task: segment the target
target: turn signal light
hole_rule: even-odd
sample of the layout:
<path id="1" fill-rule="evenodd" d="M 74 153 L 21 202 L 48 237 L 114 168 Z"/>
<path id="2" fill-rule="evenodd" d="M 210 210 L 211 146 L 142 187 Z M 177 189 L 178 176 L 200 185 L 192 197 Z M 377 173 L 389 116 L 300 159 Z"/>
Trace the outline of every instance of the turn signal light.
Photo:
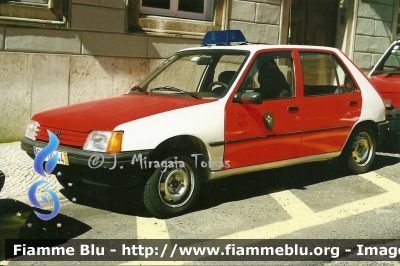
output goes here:
<path id="1" fill-rule="evenodd" d="M 121 152 L 122 146 L 123 132 L 121 131 L 117 131 L 119 132 L 112 132 L 111 136 L 108 143 L 106 151 L 108 153 L 117 153 Z"/>

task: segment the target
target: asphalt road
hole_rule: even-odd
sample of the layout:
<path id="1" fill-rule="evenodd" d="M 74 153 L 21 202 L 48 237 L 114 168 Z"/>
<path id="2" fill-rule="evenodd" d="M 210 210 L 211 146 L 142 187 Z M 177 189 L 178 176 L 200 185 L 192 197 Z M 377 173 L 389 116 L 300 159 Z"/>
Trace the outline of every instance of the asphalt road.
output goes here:
<path id="1" fill-rule="evenodd" d="M 75 190 L 58 189 L 58 195 L 61 200 L 60 213 L 50 221 L 43 221 L 36 217 L 26 195 L 9 196 L 9 189 L 6 196 L 0 199 L 0 235 L 7 239 L 46 239 L 50 238 L 73 239 L 254 239 L 255 243 L 260 239 L 387 239 L 389 243 L 393 239 L 400 239 L 400 155 L 394 152 L 391 146 L 391 153 L 383 152 L 378 153 L 371 171 L 362 175 L 351 175 L 336 161 L 307 164 L 237 176 L 205 184 L 202 188 L 202 193 L 194 210 L 184 215 L 168 219 L 156 219 L 138 203 L 137 192 L 103 188 L 99 189 L 87 188 Z M 335 258 L 327 261 L 305 262 L 238 262 L 238 264 L 285 265 L 359 265 L 359 262 L 338 262 Z M 235 262 L 182 262 L 158 262 L 134 261 L 127 264 L 165 265 L 178 264 L 231 265 Z M 397 261 L 365 262 L 361 265 L 398 265 Z M 2 264 L 42 264 L 46 262 L 15 262 L 9 261 Z M 61 264 L 100 264 L 97 262 L 77 262 L 60 263 Z M 119 264 L 124 262 L 113 261 L 106 264 Z"/>

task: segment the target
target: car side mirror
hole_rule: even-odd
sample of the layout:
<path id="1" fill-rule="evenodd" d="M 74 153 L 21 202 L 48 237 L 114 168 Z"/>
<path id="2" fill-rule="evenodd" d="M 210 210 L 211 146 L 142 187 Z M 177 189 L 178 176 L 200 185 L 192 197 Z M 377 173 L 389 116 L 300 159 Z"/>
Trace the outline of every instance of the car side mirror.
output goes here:
<path id="1" fill-rule="evenodd" d="M 260 93 L 256 92 L 245 92 L 247 93 L 239 94 L 239 93 L 235 95 L 234 100 L 234 102 L 239 103 L 258 104 L 262 104 L 262 98 Z"/>

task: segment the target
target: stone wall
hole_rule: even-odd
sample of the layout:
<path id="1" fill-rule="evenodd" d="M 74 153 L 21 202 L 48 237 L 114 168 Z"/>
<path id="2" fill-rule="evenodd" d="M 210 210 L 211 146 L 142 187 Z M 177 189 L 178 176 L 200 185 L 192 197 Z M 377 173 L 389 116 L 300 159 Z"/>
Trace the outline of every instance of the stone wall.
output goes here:
<path id="1" fill-rule="evenodd" d="M 123 94 L 139 81 L 164 58 L 168 57 L 178 50 L 189 47 L 198 46 L 201 40 L 197 39 L 175 37 L 171 38 L 152 35 L 126 33 L 125 6 L 125 0 L 72 0 L 70 23 L 68 28 L 31 27 L 14 25 L 0 25 L 0 142 L 9 142 L 19 140 L 23 137 L 26 124 L 32 115 L 38 112 L 61 106 L 84 101 Z"/>
<path id="2" fill-rule="evenodd" d="M 356 32 L 354 52 L 354 60 L 361 69 L 368 71 L 378 60 L 392 42 L 392 28 L 394 9 L 394 0 L 378 0 L 374 1 L 360 0 L 359 1 Z"/>
<path id="3" fill-rule="evenodd" d="M 264 44 L 279 44 L 281 13 L 282 0 L 232 0 L 232 9 L 230 17 L 230 29 L 238 29 L 242 31 L 249 43 Z"/>
<path id="4" fill-rule="evenodd" d="M 110 57 L 77 56 L 42 54 L 10 53 L 4 52 L 0 54 L 0 78 L 1 82 L 0 93 L 0 111 L 1 115 L 0 124 L 0 142 L 8 142 L 22 139 L 26 124 L 32 115 L 41 111 L 78 102 L 121 94 L 127 92 L 131 86 L 137 83 L 149 70 L 149 60 Z"/>

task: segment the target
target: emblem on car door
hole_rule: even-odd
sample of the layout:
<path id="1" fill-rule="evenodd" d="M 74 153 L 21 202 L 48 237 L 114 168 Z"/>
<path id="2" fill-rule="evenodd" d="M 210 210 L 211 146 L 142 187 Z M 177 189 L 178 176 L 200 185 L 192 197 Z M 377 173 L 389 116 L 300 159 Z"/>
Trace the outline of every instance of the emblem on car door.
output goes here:
<path id="1" fill-rule="evenodd" d="M 271 131 L 273 128 L 275 124 L 275 120 L 274 113 L 267 111 L 269 112 L 264 113 L 263 116 L 263 121 L 266 128 Z"/>

